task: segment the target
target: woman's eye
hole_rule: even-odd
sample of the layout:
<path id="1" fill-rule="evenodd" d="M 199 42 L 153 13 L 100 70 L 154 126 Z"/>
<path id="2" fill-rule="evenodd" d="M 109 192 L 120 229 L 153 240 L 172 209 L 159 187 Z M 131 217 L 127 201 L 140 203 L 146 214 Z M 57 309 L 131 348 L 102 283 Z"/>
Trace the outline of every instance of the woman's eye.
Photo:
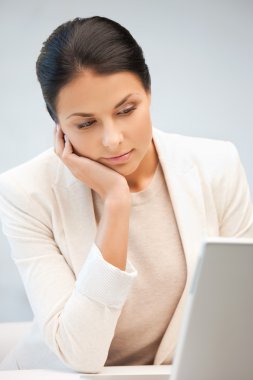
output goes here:
<path id="1" fill-rule="evenodd" d="M 84 129 L 89 127 L 95 122 L 93 121 L 89 121 L 91 122 L 86 122 L 79 125 L 78 126 L 79 129 Z"/>
<path id="2" fill-rule="evenodd" d="M 88 121 L 90 122 L 85 122 L 81 124 L 77 125 L 78 129 L 85 129 L 89 127 L 93 124 L 94 124 L 95 121 Z M 118 113 L 119 114 L 124 115 L 122 114 L 127 114 L 136 109 L 136 107 L 130 107 L 132 108 L 127 108 Z"/>
<path id="3" fill-rule="evenodd" d="M 135 110 L 135 107 L 131 107 L 131 108 L 124 109 L 123 111 L 119 112 L 119 114 L 126 114 L 133 110 Z"/>

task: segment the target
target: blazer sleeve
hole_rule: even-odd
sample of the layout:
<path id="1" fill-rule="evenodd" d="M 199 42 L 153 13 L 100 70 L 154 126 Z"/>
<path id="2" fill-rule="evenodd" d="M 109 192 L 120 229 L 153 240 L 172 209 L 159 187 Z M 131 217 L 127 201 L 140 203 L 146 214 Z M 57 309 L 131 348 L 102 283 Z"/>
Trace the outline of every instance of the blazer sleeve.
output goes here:
<path id="1" fill-rule="evenodd" d="M 128 261 L 125 272 L 106 262 L 94 242 L 80 272 L 76 279 L 73 272 L 55 242 L 53 233 L 45 216 L 45 210 L 30 197 L 20 184 L 15 182 L 15 178 L 5 173 L 0 176 L 0 214 L 4 231 L 11 247 L 11 254 L 23 281 L 29 301 L 46 343 L 67 366 L 77 371 L 89 373 L 98 373 L 105 363 L 118 319 L 131 287 L 137 273 Z"/>
<path id="2" fill-rule="evenodd" d="M 220 236 L 228 237 L 249 238 L 253 238 L 253 208 L 248 184 L 245 171 L 240 160 L 237 149 L 235 147 L 231 142 L 227 142 L 227 152 L 229 152 L 225 164 L 225 169 L 222 176 L 223 188 L 222 193 L 220 188 L 218 196 L 220 228 Z"/>

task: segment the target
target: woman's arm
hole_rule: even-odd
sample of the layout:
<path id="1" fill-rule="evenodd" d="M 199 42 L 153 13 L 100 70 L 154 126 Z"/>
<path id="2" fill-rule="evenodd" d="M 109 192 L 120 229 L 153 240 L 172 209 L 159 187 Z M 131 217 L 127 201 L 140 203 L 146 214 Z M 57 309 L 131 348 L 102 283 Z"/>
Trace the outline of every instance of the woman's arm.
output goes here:
<path id="1" fill-rule="evenodd" d="M 129 262 L 125 272 L 105 261 L 95 242 L 91 247 L 89 252 L 83 252 L 84 262 L 77 278 L 56 243 L 53 233 L 44 209 L 36 198 L 31 197 L 20 181 L 16 181 L 16 175 L 7 173 L 0 176 L 0 212 L 4 232 L 7 237 L 11 247 L 11 254 L 22 278 L 30 304 L 43 336 L 44 341 L 68 367 L 81 372 L 95 373 L 100 371 L 106 361 L 110 345 L 114 335 L 116 324 L 133 282 L 136 276 L 136 272 Z"/>
<path id="2" fill-rule="evenodd" d="M 124 271 L 126 267 L 128 242 L 129 220 L 130 209 L 128 201 L 122 201 L 116 200 L 112 198 L 107 200 L 104 207 L 104 209 L 99 224 L 95 241 L 98 247 L 102 253 L 105 260 L 116 267 Z"/>

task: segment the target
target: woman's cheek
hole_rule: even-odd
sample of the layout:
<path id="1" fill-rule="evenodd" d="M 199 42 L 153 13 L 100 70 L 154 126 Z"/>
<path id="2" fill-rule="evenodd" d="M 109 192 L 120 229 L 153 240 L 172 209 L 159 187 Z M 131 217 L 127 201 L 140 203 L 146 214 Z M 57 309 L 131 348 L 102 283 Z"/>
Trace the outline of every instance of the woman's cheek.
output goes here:
<path id="1" fill-rule="evenodd" d="M 142 116 L 138 122 L 138 127 L 135 129 L 137 133 L 138 137 L 138 139 L 142 139 L 144 141 L 149 140 L 151 135 L 152 135 L 152 124 L 151 119 L 149 114 L 145 113 L 144 113 L 140 116 Z"/>

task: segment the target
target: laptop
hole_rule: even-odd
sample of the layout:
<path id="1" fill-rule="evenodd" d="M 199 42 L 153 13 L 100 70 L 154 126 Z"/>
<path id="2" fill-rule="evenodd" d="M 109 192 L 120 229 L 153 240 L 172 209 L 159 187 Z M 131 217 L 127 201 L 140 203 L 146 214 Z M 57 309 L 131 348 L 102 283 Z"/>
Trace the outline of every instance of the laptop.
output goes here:
<path id="1" fill-rule="evenodd" d="M 100 377 L 104 380 L 232 380 L 253 380 L 253 239 L 216 238 L 207 240 L 203 243 L 187 300 L 183 320 L 170 375 L 169 365 L 160 372 L 154 368 L 149 374 L 146 366 L 139 366 L 134 373 L 134 367 L 129 367 L 132 373 L 113 371 L 110 374 L 105 366 L 105 372 L 97 375 L 81 375 L 81 379 L 91 379 L 95 377 Z M 139 369 L 143 367 L 144 373 Z"/>

